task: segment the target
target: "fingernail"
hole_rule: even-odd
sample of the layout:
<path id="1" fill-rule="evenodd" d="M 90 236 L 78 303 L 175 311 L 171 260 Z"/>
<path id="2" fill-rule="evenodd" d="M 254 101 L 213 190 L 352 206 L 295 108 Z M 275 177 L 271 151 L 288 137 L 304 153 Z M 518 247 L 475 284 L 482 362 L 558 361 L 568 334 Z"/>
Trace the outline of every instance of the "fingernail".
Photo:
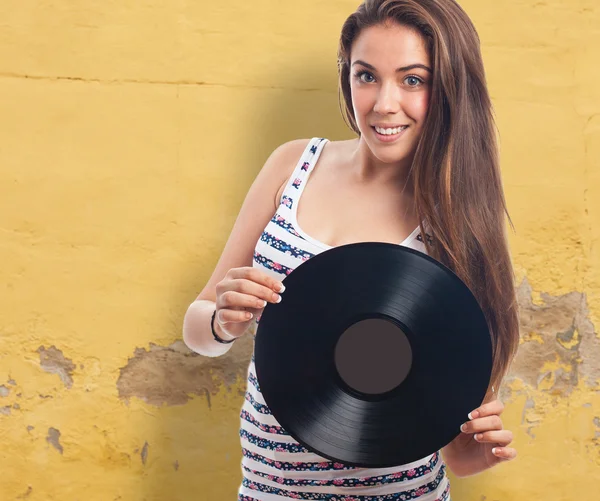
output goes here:
<path id="1" fill-rule="evenodd" d="M 466 424 L 462 424 L 460 428 L 462 432 L 465 432 L 467 427 Z"/>
<path id="2" fill-rule="evenodd" d="M 278 296 L 276 303 L 280 303 L 282 301 L 282 297 L 280 296 Z"/>
<path id="3" fill-rule="evenodd" d="M 482 439 L 482 434 L 475 434 L 474 436 L 475 440 L 479 441 L 480 440 Z"/>
<path id="4" fill-rule="evenodd" d="M 285 290 L 285 286 L 282 284 L 280 284 L 280 288 L 278 292 L 281 293 L 283 293 Z"/>
<path id="5" fill-rule="evenodd" d="M 492 454 L 496 455 L 498 451 L 498 449 L 496 448 L 492 448 Z"/>
<path id="6" fill-rule="evenodd" d="M 469 420 L 475 419 L 475 418 L 479 417 L 479 412 L 476 410 L 471 412 L 468 415 Z"/>

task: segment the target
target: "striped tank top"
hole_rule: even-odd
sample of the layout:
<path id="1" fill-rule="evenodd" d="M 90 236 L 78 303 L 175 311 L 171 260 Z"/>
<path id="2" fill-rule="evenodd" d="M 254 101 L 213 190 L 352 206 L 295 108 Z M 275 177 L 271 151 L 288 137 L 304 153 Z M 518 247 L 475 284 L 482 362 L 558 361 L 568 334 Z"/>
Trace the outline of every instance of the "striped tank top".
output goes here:
<path id="1" fill-rule="evenodd" d="M 279 424 L 264 401 L 256 376 L 253 353 L 248 369 L 245 399 L 240 414 L 240 436 L 242 451 L 241 464 L 243 479 L 238 491 L 238 501 L 278 501 L 291 499 L 329 501 L 388 501 L 395 500 L 450 501 L 449 486 L 445 465 L 439 451 L 422 459 L 406 465 L 382 468 L 362 468 L 328 460 L 304 448 Z M 308 144 L 285 187 L 278 209 L 265 228 L 255 247 L 253 266 L 281 281 L 300 264 L 315 255 L 332 248 L 306 234 L 298 225 L 296 215 L 298 202 L 308 178 L 328 140 L 323 138 L 312 138 Z M 424 252 L 425 248 L 418 228 L 400 244 Z M 251 327 L 254 332 L 260 320 L 258 317 Z"/>

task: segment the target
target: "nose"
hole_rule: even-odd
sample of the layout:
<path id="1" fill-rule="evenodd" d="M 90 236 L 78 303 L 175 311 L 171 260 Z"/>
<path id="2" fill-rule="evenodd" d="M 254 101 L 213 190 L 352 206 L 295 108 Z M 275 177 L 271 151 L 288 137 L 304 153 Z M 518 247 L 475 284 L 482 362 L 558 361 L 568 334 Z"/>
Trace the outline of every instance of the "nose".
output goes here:
<path id="1" fill-rule="evenodd" d="M 390 82 L 381 86 L 373 109 L 375 113 L 384 114 L 388 114 L 397 113 L 400 108 L 400 92 L 396 85 Z"/>

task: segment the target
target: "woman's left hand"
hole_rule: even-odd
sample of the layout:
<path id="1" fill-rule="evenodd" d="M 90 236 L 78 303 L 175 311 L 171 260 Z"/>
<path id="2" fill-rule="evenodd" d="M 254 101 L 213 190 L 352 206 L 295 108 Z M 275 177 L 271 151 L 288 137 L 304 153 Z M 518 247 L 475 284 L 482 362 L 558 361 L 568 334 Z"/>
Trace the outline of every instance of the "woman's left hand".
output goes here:
<path id="1" fill-rule="evenodd" d="M 442 449 L 442 454 L 447 465 L 454 474 L 460 477 L 472 475 L 492 467 L 501 462 L 512 460 L 516 457 L 517 453 L 515 449 L 507 446 L 513 441 L 512 431 L 503 429 L 503 424 L 500 416 L 505 408 L 499 400 L 495 399 L 480 406 L 469 414 L 469 420 L 461 426 L 461 433 L 452 442 Z"/>

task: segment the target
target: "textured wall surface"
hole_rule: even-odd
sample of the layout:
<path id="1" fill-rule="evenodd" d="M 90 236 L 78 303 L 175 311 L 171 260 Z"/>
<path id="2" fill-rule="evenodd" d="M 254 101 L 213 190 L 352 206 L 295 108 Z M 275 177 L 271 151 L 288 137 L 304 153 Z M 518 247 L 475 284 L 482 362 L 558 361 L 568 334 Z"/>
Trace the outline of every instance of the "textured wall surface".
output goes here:
<path id="1" fill-rule="evenodd" d="M 341 23 L 359 2 L 350 0 L 192 2 L 188 1 L 4 0 L 0 5 L 0 354 L 0 500 L 172 501 L 234 499 L 241 476 L 237 426 L 251 344 L 245 338 L 222 358 L 210 359 L 191 354 L 180 341 L 183 314 L 212 272 L 249 185 L 272 149 L 288 139 L 317 136 L 339 139 L 350 137 L 338 113 L 335 53 Z M 466 0 L 462 3 L 479 30 L 501 137 L 504 183 L 516 232 L 510 239 L 518 278 L 522 326 L 522 347 L 502 393 L 507 407 L 505 422 L 514 432 L 520 459 L 469 479 L 452 479 L 456 501 L 597 500 L 600 481 L 600 168 L 600 5 L 597 0 Z"/>

